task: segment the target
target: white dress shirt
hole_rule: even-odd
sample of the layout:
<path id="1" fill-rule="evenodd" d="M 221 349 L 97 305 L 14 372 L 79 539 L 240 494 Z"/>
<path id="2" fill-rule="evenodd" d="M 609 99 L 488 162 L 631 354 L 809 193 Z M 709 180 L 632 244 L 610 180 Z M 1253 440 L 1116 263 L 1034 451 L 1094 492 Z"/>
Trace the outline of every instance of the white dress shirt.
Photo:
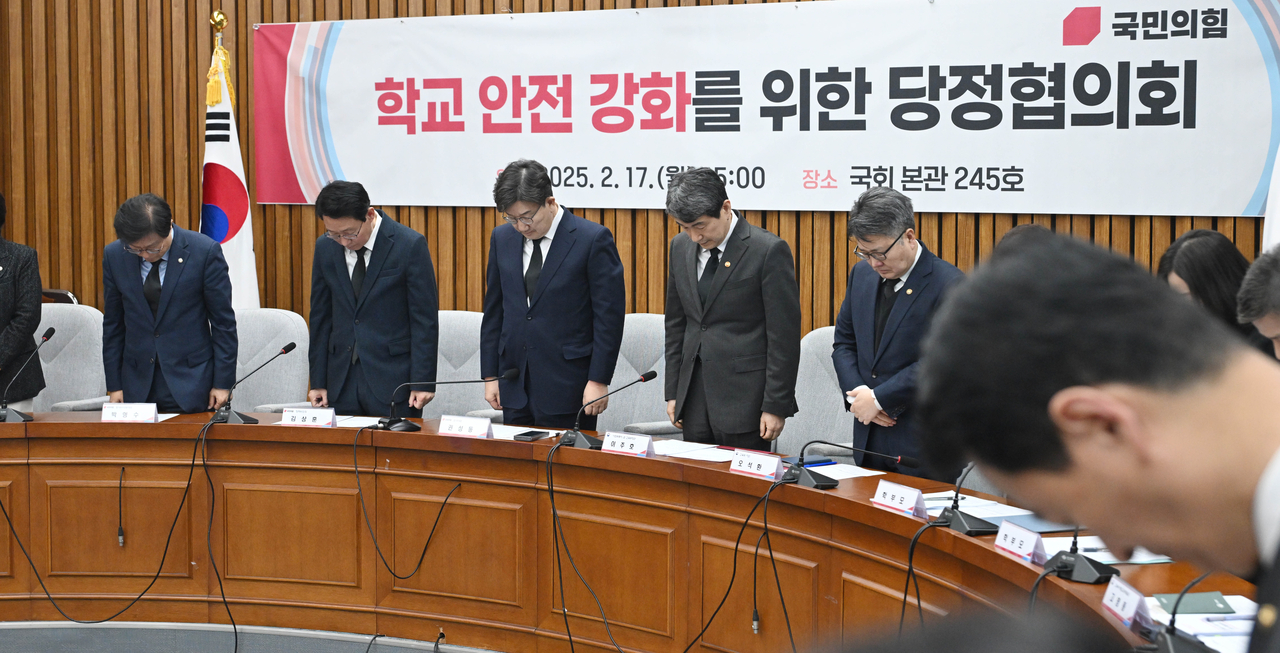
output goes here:
<path id="1" fill-rule="evenodd" d="M 924 249 L 917 240 L 916 245 L 916 251 L 912 266 L 898 280 L 894 287 L 894 292 L 897 293 L 902 289 L 914 268 L 918 263 Z M 876 397 L 872 389 L 873 400 L 877 409 L 882 411 L 884 410 Z M 858 390 L 868 387 L 864 385 L 854 389 Z M 846 397 L 846 404 L 848 404 L 848 397 Z"/>
<path id="2" fill-rule="evenodd" d="M 1255 535 L 1257 541 L 1259 564 L 1268 571 L 1275 566 L 1277 550 L 1280 545 L 1280 450 L 1277 451 L 1270 460 L 1261 477 L 1254 496 L 1252 510 Z"/>
<path id="3" fill-rule="evenodd" d="M 730 235 L 734 233 L 739 218 L 734 210 L 731 220 L 729 228 L 724 238 L 712 248 L 699 248 L 697 256 L 697 278 L 700 280 L 705 267 L 710 258 L 711 249 L 719 250 L 719 260 L 723 260 L 724 246 Z"/>
<path id="4" fill-rule="evenodd" d="M 564 213 L 563 207 L 558 207 L 555 217 L 554 217 L 550 227 L 539 244 L 542 254 L 542 258 L 545 265 L 547 255 L 553 238 L 556 233 Z M 523 247 L 523 254 L 522 273 L 527 273 L 533 252 L 534 241 L 525 237 Z"/>
<path id="5" fill-rule="evenodd" d="M 365 257 L 366 269 L 370 261 L 381 219 L 379 214 L 375 211 L 374 224 L 370 236 L 365 246 L 367 250 Z M 355 266 L 358 259 L 357 251 L 344 247 L 345 253 L 345 259 L 349 276 L 353 276 Z"/>

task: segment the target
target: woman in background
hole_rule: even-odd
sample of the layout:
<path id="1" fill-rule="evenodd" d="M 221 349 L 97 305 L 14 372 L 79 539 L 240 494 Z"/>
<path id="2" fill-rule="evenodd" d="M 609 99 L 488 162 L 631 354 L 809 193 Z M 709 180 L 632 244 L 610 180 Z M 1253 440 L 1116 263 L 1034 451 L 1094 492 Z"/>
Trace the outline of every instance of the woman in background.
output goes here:
<path id="1" fill-rule="evenodd" d="M 1239 324 L 1236 315 L 1236 298 L 1241 283 L 1249 266 L 1248 262 L 1229 239 L 1217 231 L 1196 228 L 1185 233 L 1174 242 L 1161 258 L 1156 275 L 1175 290 L 1190 297 L 1247 339 L 1253 346 L 1269 356 L 1274 356 L 1272 342 L 1264 337 L 1250 324 Z"/>
<path id="2" fill-rule="evenodd" d="M 0 401 L 6 400 L 10 408 L 29 413 L 33 410 L 33 398 L 46 386 L 38 355 L 23 367 L 24 363 L 37 346 L 34 337 L 41 318 L 42 289 L 36 250 L 7 240 L 2 236 L 6 215 L 5 198 L 0 194 L 0 396 Z"/>

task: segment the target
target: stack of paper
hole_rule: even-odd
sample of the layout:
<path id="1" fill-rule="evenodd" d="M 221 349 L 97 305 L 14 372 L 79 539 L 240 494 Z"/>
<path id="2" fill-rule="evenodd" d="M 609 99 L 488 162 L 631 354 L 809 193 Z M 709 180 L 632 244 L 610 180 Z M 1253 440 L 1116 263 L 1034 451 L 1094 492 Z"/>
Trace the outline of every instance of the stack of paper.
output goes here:
<path id="1" fill-rule="evenodd" d="M 1136 548 L 1131 558 L 1127 560 L 1120 560 L 1109 551 L 1101 538 L 1097 536 L 1081 536 L 1078 541 L 1078 552 L 1082 553 L 1087 557 L 1101 563 L 1110 565 L 1121 564 L 1152 564 L 1172 562 L 1171 558 L 1153 553 L 1141 547 Z M 1050 557 L 1059 552 L 1069 550 L 1072 537 L 1043 538 L 1046 554 Z M 1181 625 L 1182 616 L 1178 620 Z"/>
<path id="2" fill-rule="evenodd" d="M 1198 638 L 1209 647 L 1222 653 L 1245 653 L 1248 649 L 1248 643 L 1254 624 L 1254 618 L 1257 612 L 1257 603 L 1243 596 L 1230 595 L 1223 597 L 1235 612 L 1231 614 L 1190 614 L 1179 611 L 1176 622 L 1177 630 L 1187 635 Z M 1168 624 L 1170 614 L 1162 608 L 1156 597 L 1145 597 L 1153 620 L 1160 624 Z"/>

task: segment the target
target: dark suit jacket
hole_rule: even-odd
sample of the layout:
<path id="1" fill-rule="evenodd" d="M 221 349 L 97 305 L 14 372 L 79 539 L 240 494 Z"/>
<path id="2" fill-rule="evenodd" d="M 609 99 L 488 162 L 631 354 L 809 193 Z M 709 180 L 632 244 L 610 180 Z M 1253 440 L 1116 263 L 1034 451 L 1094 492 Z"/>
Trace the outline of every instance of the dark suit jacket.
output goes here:
<path id="1" fill-rule="evenodd" d="M 9 388 L 8 394 L 4 398 L 10 401 L 22 401 L 35 396 L 46 386 L 39 356 L 32 358 L 15 381 L 15 376 L 37 346 L 33 337 L 41 319 L 42 288 L 36 250 L 0 238 L 0 326 L 0 379 L 0 393 Z"/>
<path id="2" fill-rule="evenodd" d="M 886 412 L 898 421 L 893 428 L 855 422 L 853 446 L 893 455 L 920 457 L 920 442 L 914 431 L 911 407 L 915 399 L 920 344 L 934 312 L 947 289 L 964 275 L 956 267 L 938 258 L 925 248 L 903 288 L 899 291 L 883 332 L 879 349 L 874 349 L 875 303 L 881 278 L 866 261 L 857 262 L 850 272 L 846 295 L 836 322 L 832 357 L 842 393 L 866 384 L 874 390 L 877 400 Z M 921 476 L 925 471 L 905 467 L 897 470 L 901 473 Z M 861 464 L 862 454 L 855 454 L 855 459 Z"/>
<path id="3" fill-rule="evenodd" d="M 761 411 L 788 418 L 797 412 L 795 390 L 800 354 L 800 305 L 792 255 L 787 243 L 768 231 L 750 224 L 739 215 L 738 224 L 726 240 L 705 309 L 697 291 L 697 253 L 700 248 L 684 232 L 671 240 L 666 306 L 666 400 L 676 400 L 676 416 L 681 415 L 696 356 L 701 358 L 711 422 L 724 432 L 739 433 L 758 430 Z"/>
<path id="4" fill-rule="evenodd" d="M 499 388 L 502 405 L 512 409 L 526 406 L 525 375 L 532 373 L 531 392 L 539 409 L 553 415 L 578 412 L 587 381 L 611 383 L 622 339 L 626 298 L 623 268 L 609 229 L 565 211 L 549 246 L 532 302 L 526 302 L 523 266 L 524 237 L 511 225 L 497 226 L 491 234 L 482 327 L 481 372 L 485 378 L 500 376 L 514 367 L 522 372 L 515 381 L 500 380 Z"/>
<path id="5" fill-rule="evenodd" d="M 425 236 L 379 213 L 380 221 L 374 247 L 366 265 L 366 276 L 360 299 L 357 303 L 345 259 L 345 247 L 322 235 L 316 242 L 312 273 L 310 331 L 310 374 L 312 387 L 327 389 L 332 402 L 341 392 L 351 365 L 352 347 L 357 347 L 364 376 L 379 403 L 391 404 L 396 386 L 411 381 L 434 381 L 436 377 L 438 337 L 438 299 L 434 270 Z M 403 388 L 394 399 L 398 404 L 407 400 L 411 388 Z M 434 390 L 433 386 L 414 386 L 413 391 Z"/>
<path id="6" fill-rule="evenodd" d="M 149 392 L 157 359 L 173 397 L 186 413 L 206 411 L 210 388 L 230 389 L 235 381 L 238 341 L 227 265 L 220 246 L 205 235 L 175 226 L 157 314 L 153 315 L 142 291 L 141 257 L 124 251 L 125 243 L 118 240 L 105 246 L 103 257 L 104 308 L 103 329 L 103 361 L 108 392 L 123 390 L 125 402 L 145 402 Z"/>
<path id="7" fill-rule="evenodd" d="M 1255 599 L 1259 606 L 1260 613 L 1269 605 L 1274 613 L 1276 608 L 1280 608 L 1280 572 L 1274 569 L 1256 579 L 1257 589 Z M 1266 627 L 1259 623 L 1255 624 L 1249 647 L 1249 653 L 1280 653 L 1280 637 L 1276 637 L 1276 631 L 1280 624 L 1273 620 L 1270 626 Z"/>

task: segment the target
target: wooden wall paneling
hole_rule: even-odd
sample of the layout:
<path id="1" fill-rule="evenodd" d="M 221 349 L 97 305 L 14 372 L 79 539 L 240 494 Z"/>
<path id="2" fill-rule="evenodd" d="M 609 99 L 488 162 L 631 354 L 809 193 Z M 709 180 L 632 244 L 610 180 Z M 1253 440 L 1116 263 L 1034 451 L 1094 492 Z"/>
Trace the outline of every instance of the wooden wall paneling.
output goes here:
<path id="1" fill-rule="evenodd" d="M 1235 226 L 1235 219 L 1224 217 L 1222 218 L 1210 218 L 1213 224 L 1210 228 L 1217 230 L 1229 239 L 1234 240 Z"/>
<path id="2" fill-rule="evenodd" d="M 26 463 L 28 442 L 23 438 L 7 438 L 0 441 L 0 500 L 8 511 L 13 523 L 13 527 L 24 544 L 30 544 L 30 517 L 29 472 Z M 29 565 L 7 527 L 0 534 L 0 593 L 24 594 L 39 590 L 31 574 Z M 31 606 L 15 601 L 0 601 L 0 618 L 8 621 L 27 620 L 32 618 Z"/>
<path id="3" fill-rule="evenodd" d="M 667 264 L 667 233 L 668 219 L 664 210 L 647 210 L 647 267 L 648 307 L 646 312 L 655 313 L 664 313 L 665 307 Z"/>
<path id="4" fill-rule="evenodd" d="M 992 214 L 979 214 L 977 217 L 977 260 L 980 262 L 986 259 L 990 254 L 996 241 L 995 230 L 996 230 L 995 219 Z"/>
<path id="5" fill-rule="evenodd" d="M 813 227 L 814 217 L 813 212 L 800 212 L 797 217 L 797 248 L 792 249 L 793 262 L 805 261 L 811 264 L 795 269 L 798 284 L 801 312 L 801 333 L 806 333 L 814 328 L 816 307 L 815 278 L 820 265 L 814 249 Z"/>
<path id="6" fill-rule="evenodd" d="M 485 212 L 495 210 L 475 207 L 466 208 L 464 220 L 466 224 L 466 311 L 482 311 L 484 287 L 484 252 L 487 248 L 486 234 L 484 230 Z"/>
<path id="7" fill-rule="evenodd" d="M 1255 241 L 1255 233 L 1261 226 L 1263 220 L 1256 218 L 1235 218 L 1235 227 L 1234 240 L 1238 248 L 1249 261 L 1253 261 L 1259 252 L 1260 243 Z"/>
<path id="8" fill-rule="evenodd" d="M 937 213 L 918 213 L 916 216 L 919 237 L 926 247 L 936 255 L 940 255 L 940 231 L 939 218 Z"/>
<path id="9" fill-rule="evenodd" d="M 954 213 L 944 213 L 939 215 L 940 230 L 940 252 L 938 256 L 954 265 L 957 261 L 957 215 Z"/>
<path id="10" fill-rule="evenodd" d="M 1192 218 L 1192 229 L 1214 229 L 1214 217 L 1209 217 L 1197 216 Z"/>
<path id="11" fill-rule="evenodd" d="M 1167 216 L 1154 216 L 1150 219 L 1152 224 L 1151 233 L 1151 249 L 1150 268 L 1153 272 L 1157 269 L 1160 259 L 1176 237 L 1175 232 L 1175 219 Z"/>
<path id="12" fill-rule="evenodd" d="M 1173 226 L 1172 239 L 1175 239 L 1193 227 L 1193 219 L 1189 216 L 1179 216 L 1173 218 Z"/>
<path id="13" fill-rule="evenodd" d="M 1092 217 L 1091 237 L 1093 242 L 1102 247 L 1109 248 L 1111 245 L 1111 225 L 1109 216 L 1097 215 Z M 1090 216 L 1084 216 L 1086 219 Z"/>
<path id="14" fill-rule="evenodd" d="M 827 213 L 811 214 L 813 251 L 813 315 L 811 328 L 819 328 L 835 324 L 833 306 L 834 301 L 833 280 L 839 273 L 834 265 L 833 254 L 834 250 L 831 231 L 833 221 L 831 215 Z"/>
<path id="15" fill-rule="evenodd" d="M 974 268 L 977 245 L 977 236 L 975 226 L 975 216 L 971 213 L 958 213 L 956 217 L 956 249 L 955 258 L 952 262 L 964 272 L 969 272 Z"/>
<path id="16" fill-rule="evenodd" d="M 1123 255 L 1130 256 L 1133 249 L 1132 230 L 1132 219 L 1128 216 L 1109 216 L 1110 230 L 1110 241 L 1112 250 Z"/>
<path id="17" fill-rule="evenodd" d="M 1139 265 L 1154 271 L 1152 256 L 1153 241 L 1152 236 L 1152 216 L 1135 216 L 1133 220 L 1133 257 Z"/>
<path id="18" fill-rule="evenodd" d="M 846 213 L 835 213 L 834 217 L 832 231 L 833 268 L 832 273 L 832 325 L 837 316 L 847 290 L 848 274 L 852 267 L 858 260 L 851 247 L 852 243 L 848 238 Z"/>

